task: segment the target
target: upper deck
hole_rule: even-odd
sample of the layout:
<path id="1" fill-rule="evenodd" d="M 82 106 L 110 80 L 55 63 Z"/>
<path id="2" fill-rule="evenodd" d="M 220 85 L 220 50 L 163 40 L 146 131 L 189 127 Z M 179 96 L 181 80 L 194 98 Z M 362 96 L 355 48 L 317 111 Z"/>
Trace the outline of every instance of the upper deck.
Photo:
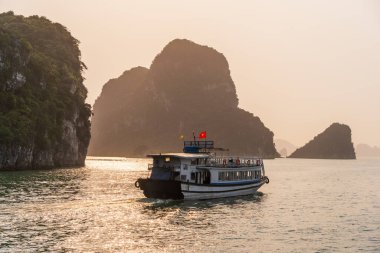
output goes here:
<path id="1" fill-rule="evenodd" d="M 209 151 L 214 149 L 214 141 L 199 141 L 193 140 L 195 141 L 184 141 L 184 145 L 183 152 L 188 153 L 208 153 Z"/>
<path id="2" fill-rule="evenodd" d="M 166 165 L 173 165 L 174 161 L 178 167 L 182 164 L 186 163 L 200 167 L 228 168 L 235 168 L 248 167 L 259 166 L 263 165 L 263 159 L 256 157 L 242 157 L 220 156 L 216 156 L 212 154 L 204 153 L 162 153 L 158 154 L 151 154 L 146 156 L 157 160 L 161 160 L 169 163 Z"/>
<path id="3" fill-rule="evenodd" d="M 219 169 L 248 167 L 250 168 L 263 165 L 263 160 L 259 157 L 217 156 L 216 153 L 211 153 L 211 151 L 227 151 L 224 149 L 214 148 L 214 141 L 195 141 L 184 141 L 184 145 L 183 152 L 179 153 L 167 153 L 151 154 L 146 156 L 153 158 L 154 164 L 149 165 L 150 169 L 156 166 L 166 168 L 172 168 L 176 170 L 180 170 L 182 166 L 189 165 L 201 169 Z"/>
<path id="4" fill-rule="evenodd" d="M 210 154 L 204 153 L 161 153 L 157 154 L 150 154 L 146 156 L 149 157 L 153 158 L 157 157 L 170 157 L 186 159 L 209 158 L 210 156 Z"/>

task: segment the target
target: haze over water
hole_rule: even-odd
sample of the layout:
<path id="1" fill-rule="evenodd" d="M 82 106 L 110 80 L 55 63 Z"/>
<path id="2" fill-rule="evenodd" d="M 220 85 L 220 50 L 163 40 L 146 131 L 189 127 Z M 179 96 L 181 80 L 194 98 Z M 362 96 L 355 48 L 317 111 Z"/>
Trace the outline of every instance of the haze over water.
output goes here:
<path id="1" fill-rule="evenodd" d="M 179 201 L 146 199 L 134 185 L 135 180 L 139 177 L 147 175 L 146 165 L 152 161 L 148 159 L 121 159 L 92 157 L 86 161 L 86 168 L 31 171 L 2 172 L 0 179 L 0 252 L 68 251 L 83 252 L 115 252 L 119 251 L 151 252 L 155 251 L 178 252 L 344 252 L 380 252 L 380 159 L 338 160 L 278 159 L 265 161 L 266 174 L 270 177 L 270 183 L 262 187 L 258 194 L 251 196 L 204 201 Z"/>

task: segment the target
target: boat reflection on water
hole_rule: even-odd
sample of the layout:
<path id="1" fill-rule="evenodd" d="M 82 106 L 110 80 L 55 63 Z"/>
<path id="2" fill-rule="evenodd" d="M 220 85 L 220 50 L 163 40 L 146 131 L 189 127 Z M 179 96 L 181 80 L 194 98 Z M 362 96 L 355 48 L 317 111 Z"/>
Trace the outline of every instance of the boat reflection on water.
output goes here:
<path id="1" fill-rule="evenodd" d="M 182 200 L 164 199 L 142 198 L 135 201 L 143 204 L 143 209 L 147 210 L 158 211 L 165 211 L 165 209 L 171 210 L 172 209 L 178 209 L 185 210 L 189 209 L 193 210 L 200 209 L 198 210 L 213 208 L 219 206 L 227 206 L 230 208 L 234 208 L 235 205 L 240 207 L 246 204 L 259 203 L 265 200 L 266 196 L 263 192 L 258 191 L 253 194 L 249 195 L 221 198 L 202 200 Z"/>

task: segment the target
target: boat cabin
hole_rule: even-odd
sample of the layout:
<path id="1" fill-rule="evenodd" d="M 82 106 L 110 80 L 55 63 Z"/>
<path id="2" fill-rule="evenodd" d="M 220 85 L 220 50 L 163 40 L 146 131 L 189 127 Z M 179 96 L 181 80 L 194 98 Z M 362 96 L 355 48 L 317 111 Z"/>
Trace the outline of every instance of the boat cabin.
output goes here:
<path id="1" fill-rule="evenodd" d="M 257 158 L 250 158 L 216 157 L 206 153 L 163 153 L 149 155 L 147 156 L 153 158 L 153 163 L 149 167 L 151 170 L 150 178 L 154 180 L 170 180 L 179 181 L 192 184 L 217 184 L 240 183 L 256 181 L 259 181 L 263 175 L 263 171 L 262 160 Z"/>

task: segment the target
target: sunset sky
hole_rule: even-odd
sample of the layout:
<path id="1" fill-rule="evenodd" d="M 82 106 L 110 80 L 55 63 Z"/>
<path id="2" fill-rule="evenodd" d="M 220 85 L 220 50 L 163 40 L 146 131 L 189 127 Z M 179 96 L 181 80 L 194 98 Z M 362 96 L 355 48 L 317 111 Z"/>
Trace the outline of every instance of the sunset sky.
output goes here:
<path id="1" fill-rule="evenodd" d="M 104 83 L 121 75 L 124 71 L 136 66 L 149 67 L 153 59 L 168 42 L 176 38 L 185 38 L 214 48 L 225 55 L 229 63 L 232 77 L 236 85 L 240 107 L 259 116 L 266 126 L 274 132 L 276 138 L 285 139 L 298 146 L 303 145 L 334 122 L 346 123 L 351 127 L 354 144 L 363 143 L 380 146 L 380 0 L 345 0 L 275 1 L 271 0 L 227 1 L 156 1 L 131 1 L 121 0 L 117 1 L 27 0 L 0 0 L 0 12 L 13 11 L 17 14 L 26 16 L 39 15 L 66 26 L 81 43 L 82 59 L 88 67 L 85 84 L 89 91 L 88 102 L 92 104 L 100 93 Z"/>

